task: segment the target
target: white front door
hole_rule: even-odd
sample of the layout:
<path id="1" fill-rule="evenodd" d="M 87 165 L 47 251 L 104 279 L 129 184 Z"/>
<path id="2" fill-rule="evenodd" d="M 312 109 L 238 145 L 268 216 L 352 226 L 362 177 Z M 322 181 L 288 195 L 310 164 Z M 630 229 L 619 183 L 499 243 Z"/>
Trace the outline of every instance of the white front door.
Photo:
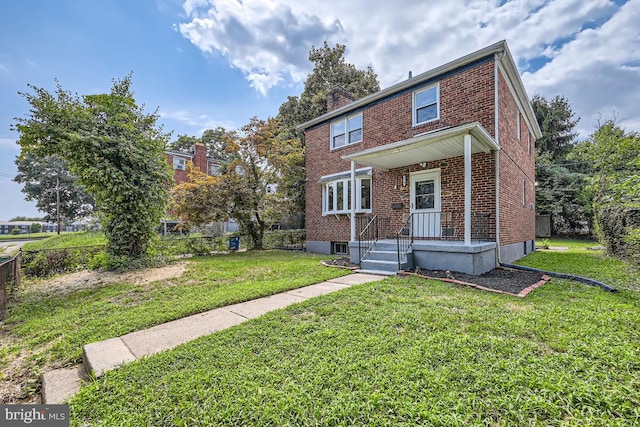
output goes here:
<path id="1" fill-rule="evenodd" d="M 441 234 L 441 200 L 440 191 L 441 185 L 439 168 L 434 170 L 423 171 L 412 173 L 410 176 L 411 189 L 410 193 L 411 201 L 411 212 L 413 215 L 413 236 L 419 238 L 439 238 Z"/>

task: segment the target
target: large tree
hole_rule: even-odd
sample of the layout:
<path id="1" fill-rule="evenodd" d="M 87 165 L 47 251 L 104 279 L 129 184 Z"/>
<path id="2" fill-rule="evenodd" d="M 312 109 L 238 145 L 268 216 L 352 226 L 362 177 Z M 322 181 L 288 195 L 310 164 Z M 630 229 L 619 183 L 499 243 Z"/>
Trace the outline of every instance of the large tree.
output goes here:
<path id="1" fill-rule="evenodd" d="M 314 65 L 313 71 L 307 76 L 303 91 L 299 97 L 291 96 L 280 106 L 277 118 L 280 124 L 277 137 L 283 141 L 296 141 L 292 144 L 297 147 L 305 147 L 302 132 L 296 129 L 297 126 L 327 112 L 327 96 L 331 90 L 338 86 L 350 92 L 357 99 L 380 90 L 377 75 L 370 66 L 363 70 L 358 69 L 352 64 L 346 62 L 344 56 L 347 46 L 337 43 L 333 48 L 325 41 L 322 47 L 317 48 L 313 46 L 309 53 L 309 59 Z M 305 196 L 304 187 L 305 179 L 304 156 L 298 156 L 298 163 L 290 163 L 288 171 L 289 177 L 279 190 L 292 200 L 298 212 L 304 212 L 305 206 Z"/>
<path id="2" fill-rule="evenodd" d="M 61 218 L 71 222 L 77 219 L 82 218 L 93 213 L 95 205 L 93 198 L 85 192 L 84 188 L 78 184 L 76 177 L 70 173 L 66 163 L 58 156 L 48 156 L 43 158 L 36 156 L 32 151 L 18 157 L 15 162 L 18 168 L 18 175 L 14 178 L 15 182 L 23 185 L 23 192 L 26 200 L 35 201 L 37 209 L 46 214 L 45 220 L 52 221 L 56 220 L 59 213 Z"/>
<path id="3" fill-rule="evenodd" d="M 84 96 L 80 97 L 62 89 L 58 83 L 55 93 L 30 85 L 33 93 L 21 93 L 31 106 L 30 113 L 24 118 L 18 118 L 14 127 L 21 134 L 18 143 L 22 149 L 21 157 L 31 153 L 41 157 L 56 155 L 68 164 L 70 170 L 96 202 L 108 242 L 107 249 L 109 254 L 116 257 L 136 257 L 144 255 L 164 212 L 171 182 L 171 172 L 165 158 L 164 149 L 169 137 L 157 125 L 158 114 L 148 114 L 136 104 L 131 88 L 131 75 L 114 81 L 110 93 Z"/>
<path id="4" fill-rule="evenodd" d="M 536 204 L 538 212 L 551 214 L 554 234 L 573 234 L 591 228 L 592 215 L 589 194 L 586 190 L 586 174 L 589 165 L 570 155 L 575 145 L 577 134 L 573 131 L 579 119 L 574 118 L 574 114 L 567 99 L 561 95 L 549 100 L 539 95 L 535 95 L 532 99 L 532 104 L 537 120 L 542 132 L 542 137 L 536 143 L 536 180 L 538 184 L 536 191 Z"/>
<path id="5" fill-rule="evenodd" d="M 291 157 L 300 152 L 301 147 L 291 146 L 284 147 L 275 134 L 279 125 L 275 119 L 265 120 L 253 119 L 238 132 L 228 134 L 224 144 L 220 144 L 220 151 L 212 154 L 217 157 L 232 158 L 220 176 L 210 176 L 189 166 L 189 175 L 188 182 L 176 186 L 172 192 L 172 210 L 183 219 L 192 224 L 199 225 L 232 218 L 238 222 L 241 232 L 250 238 L 255 249 L 262 249 L 264 232 L 271 223 L 280 219 L 291 203 L 280 191 L 269 192 L 269 184 L 279 185 L 286 174 L 286 167 L 292 161 Z M 286 144 L 295 144 L 295 141 L 287 140 Z"/>
<path id="6" fill-rule="evenodd" d="M 580 144 L 575 151 L 580 157 L 593 163 L 594 172 L 590 180 L 594 195 L 593 202 L 598 233 L 610 252 L 618 256 L 631 259 L 640 265 L 640 134 L 636 132 L 628 132 L 616 123 L 615 118 L 601 123 L 588 140 Z"/>

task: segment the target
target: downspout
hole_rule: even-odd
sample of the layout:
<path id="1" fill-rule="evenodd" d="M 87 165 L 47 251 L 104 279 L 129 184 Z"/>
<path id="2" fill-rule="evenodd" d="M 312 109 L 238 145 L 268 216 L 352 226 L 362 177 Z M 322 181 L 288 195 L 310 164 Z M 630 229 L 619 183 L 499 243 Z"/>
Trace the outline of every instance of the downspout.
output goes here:
<path id="1" fill-rule="evenodd" d="M 500 173 L 499 175 L 500 167 L 500 153 L 498 149 L 495 153 L 495 192 L 496 204 L 495 208 L 496 216 L 495 226 L 496 252 L 496 257 L 495 261 L 497 266 L 501 265 L 500 246 Z M 495 54 L 494 65 L 494 101 L 495 107 L 494 128 L 495 141 L 498 146 L 500 146 L 499 133 L 499 97 L 498 86 L 499 80 L 498 75 L 499 71 L 498 62 L 504 53 Z"/>

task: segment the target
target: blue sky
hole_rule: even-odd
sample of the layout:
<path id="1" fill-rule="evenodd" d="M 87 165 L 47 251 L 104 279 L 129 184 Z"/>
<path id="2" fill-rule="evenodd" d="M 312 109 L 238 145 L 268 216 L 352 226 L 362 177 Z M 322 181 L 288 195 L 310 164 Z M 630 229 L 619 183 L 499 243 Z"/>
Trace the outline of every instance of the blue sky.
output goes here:
<path id="1" fill-rule="evenodd" d="M 52 90 L 57 77 L 63 88 L 81 94 L 104 92 L 111 87 L 111 80 L 133 72 L 133 86 L 138 104 L 145 104 L 148 111 L 158 108 L 165 130 L 178 134 L 200 135 L 203 130 L 221 125 L 231 129 L 245 125 L 252 116 L 263 118 L 277 114 L 279 105 L 290 95 L 299 95 L 310 65 L 306 57 L 311 46 L 324 42 L 347 44 L 347 60 L 360 68 L 372 65 L 384 88 L 405 78 L 410 69 L 414 75 L 505 38 L 517 62 L 529 94 L 566 95 L 581 120 L 578 129 L 584 138 L 593 130 L 593 121 L 615 113 L 628 130 L 640 130 L 640 0 L 618 1 L 603 0 L 517 1 L 455 0 L 440 2 L 365 0 L 311 2 L 296 0 L 90 0 L 26 0 L 1 3 L 0 17 L 0 221 L 19 215 L 40 216 L 32 203 L 25 202 L 19 186 L 10 180 L 17 172 L 13 161 L 18 153 L 17 134 L 9 130 L 14 118 L 27 116 L 29 106 L 17 92 L 28 91 L 27 83 Z"/>

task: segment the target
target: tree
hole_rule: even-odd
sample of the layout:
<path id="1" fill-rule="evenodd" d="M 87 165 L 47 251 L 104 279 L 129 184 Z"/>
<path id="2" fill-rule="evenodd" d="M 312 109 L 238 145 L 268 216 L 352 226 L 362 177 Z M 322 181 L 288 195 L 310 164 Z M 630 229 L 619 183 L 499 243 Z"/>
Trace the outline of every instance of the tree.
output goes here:
<path id="1" fill-rule="evenodd" d="M 172 192 L 172 210 L 190 224 L 201 225 L 216 221 L 234 219 L 238 222 L 241 232 L 249 236 L 255 249 L 262 249 L 265 229 L 273 222 L 280 219 L 291 202 L 280 192 L 270 193 L 267 189 L 267 184 L 279 184 L 285 175 L 283 170 L 291 160 L 292 153 L 300 152 L 300 147 L 290 146 L 284 148 L 275 133 L 279 125 L 275 119 L 261 120 L 254 118 L 238 132 L 231 133 L 214 155 L 233 159 L 220 176 L 209 176 L 188 165 L 189 175 L 188 182 L 176 186 Z M 288 141 L 290 145 L 296 141 Z"/>
<path id="2" fill-rule="evenodd" d="M 177 140 L 170 144 L 171 148 L 178 151 L 191 152 L 196 143 L 203 143 L 207 148 L 207 155 L 216 159 L 224 164 L 230 163 L 233 159 L 231 151 L 226 149 L 227 142 L 234 137 L 233 131 L 227 131 L 223 126 L 219 126 L 214 129 L 205 130 L 200 138 L 193 136 L 182 135 L 178 136 Z"/>
<path id="3" fill-rule="evenodd" d="M 353 65 L 346 62 L 344 56 L 347 46 L 337 43 L 332 49 L 325 40 L 323 47 L 317 48 L 313 46 L 309 53 L 309 59 L 314 65 L 313 71 L 307 76 L 301 97 L 291 96 L 280 106 L 277 118 L 280 125 L 277 137 L 283 141 L 295 141 L 294 146 L 303 148 L 304 144 L 302 132 L 296 129 L 297 126 L 327 112 L 327 96 L 337 85 L 350 92 L 357 99 L 380 90 L 380 86 L 376 74 L 370 66 L 363 70 L 359 70 Z M 305 179 L 304 156 L 294 156 L 298 163 L 291 162 L 287 171 L 288 177 L 279 190 L 292 200 L 298 212 L 304 212 L 305 206 L 305 196 L 304 187 Z"/>
<path id="4" fill-rule="evenodd" d="M 32 151 L 18 157 L 15 162 L 18 168 L 18 174 L 13 181 L 24 185 L 22 191 L 26 194 L 25 199 L 36 202 L 36 206 L 39 211 L 46 213 L 45 221 L 55 220 L 58 214 L 57 203 L 59 193 L 60 211 L 61 216 L 69 221 L 73 221 L 91 214 L 95 207 L 95 200 L 85 192 L 83 187 L 79 185 L 75 176 L 71 174 L 65 162 L 58 156 L 48 156 L 43 158 L 36 156 Z"/>
<path id="5" fill-rule="evenodd" d="M 18 142 L 22 149 L 21 158 L 30 153 L 42 157 L 56 155 L 68 164 L 71 173 L 78 177 L 78 181 L 95 200 L 107 239 L 107 251 L 116 260 L 120 257 L 138 257 L 144 255 L 164 212 L 171 180 L 171 172 L 163 151 L 169 137 L 156 124 L 159 115 L 146 113 L 136 103 L 131 90 L 131 75 L 114 81 L 110 93 L 83 96 L 73 95 L 58 85 L 54 93 L 29 85 L 34 93 L 21 93 L 32 107 L 26 118 L 18 118 L 14 127 L 20 134 Z"/>
<path id="6" fill-rule="evenodd" d="M 30 232 L 33 233 L 38 233 L 42 231 L 42 224 L 38 223 L 32 223 L 30 227 Z"/>
<path id="7" fill-rule="evenodd" d="M 577 134 L 573 131 L 579 119 L 574 119 L 574 114 L 567 99 L 561 96 L 557 96 L 550 101 L 539 95 L 535 95 L 531 101 L 537 120 L 542 132 L 542 137 L 536 143 L 536 180 L 538 184 L 536 191 L 536 204 L 538 212 L 545 212 L 551 214 L 554 233 L 561 234 L 573 234 L 591 228 L 592 216 L 590 195 L 586 190 L 586 175 L 589 165 L 570 156 L 575 145 Z"/>
<path id="8" fill-rule="evenodd" d="M 636 132 L 627 132 L 617 124 L 615 118 L 606 121 L 598 126 L 597 130 L 588 139 L 577 148 L 578 155 L 592 162 L 594 173 L 590 180 L 592 190 L 594 194 L 593 201 L 596 222 L 599 236 L 609 251 L 616 256 L 631 259 L 640 265 L 640 134 Z"/>

